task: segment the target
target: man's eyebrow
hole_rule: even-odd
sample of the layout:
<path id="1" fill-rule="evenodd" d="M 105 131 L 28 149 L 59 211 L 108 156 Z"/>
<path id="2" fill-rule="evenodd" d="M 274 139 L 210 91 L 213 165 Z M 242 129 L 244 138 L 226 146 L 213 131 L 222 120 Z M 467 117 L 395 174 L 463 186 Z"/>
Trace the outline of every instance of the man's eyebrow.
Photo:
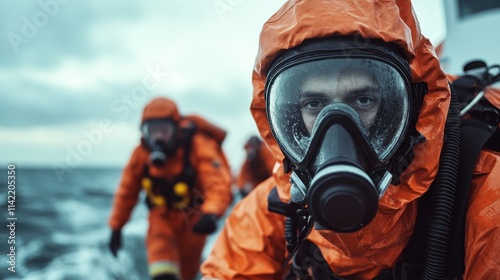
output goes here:
<path id="1" fill-rule="evenodd" d="M 308 98 L 328 98 L 329 95 L 327 93 L 320 91 L 299 91 L 299 98 L 303 98 L 307 97 Z"/>
<path id="2" fill-rule="evenodd" d="M 377 85 L 373 85 L 369 84 L 371 85 L 363 85 L 362 87 L 354 88 L 348 91 L 347 93 L 350 94 L 360 94 L 368 92 L 378 92 L 379 87 Z"/>
<path id="3" fill-rule="evenodd" d="M 326 93 L 322 91 L 307 90 L 305 91 L 299 91 L 299 98 L 314 98 L 321 99 L 328 98 L 330 97 L 329 93 Z M 368 92 L 378 92 L 379 87 L 377 85 L 369 84 L 367 85 L 363 85 L 359 87 L 355 88 L 353 88 L 345 92 L 347 94 L 362 94 Z"/>

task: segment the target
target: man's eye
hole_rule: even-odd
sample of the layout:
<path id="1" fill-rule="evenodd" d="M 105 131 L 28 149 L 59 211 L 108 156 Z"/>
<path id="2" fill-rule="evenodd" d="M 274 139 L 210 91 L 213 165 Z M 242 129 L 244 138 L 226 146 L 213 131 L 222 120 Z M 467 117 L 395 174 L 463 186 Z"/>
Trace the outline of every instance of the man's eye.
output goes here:
<path id="1" fill-rule="evenodd" d="M 305 103 L 305 107 L 311 109 L 317 108 L 320 107 L 321 103 L 319 101 L 315 100 L 316 101 L 310 101 Z"/>
<path id="2" fill-rule="evenodd" d="M 357 103 L 361 105 L 367 105 L 373 102 L 374 100 L 374 98 L 369 96 L 364 96 L 366 97 L 361 97 L 357 99 Z"/>
<path id="3" fill-rule="evenodd" d="M 325 103 L 321 101 L 317 100 L 313 100 L 309 101 L 306 101 L 302 103 L 302 109 L 305 113 L 312 114 L 316 115 L 317 114 L 325 107 Z"/>
<path id="4" fill-rule="evenodd" d="M 367 110 L 375 106 L 380 102 L 379 95 L 377 92 L 369 91 L 371 92 L 366 92 L 358 94 L 355 95 L 350 98 L 349 104 L 355 108 L 359 109 L 360 110 Z"/>

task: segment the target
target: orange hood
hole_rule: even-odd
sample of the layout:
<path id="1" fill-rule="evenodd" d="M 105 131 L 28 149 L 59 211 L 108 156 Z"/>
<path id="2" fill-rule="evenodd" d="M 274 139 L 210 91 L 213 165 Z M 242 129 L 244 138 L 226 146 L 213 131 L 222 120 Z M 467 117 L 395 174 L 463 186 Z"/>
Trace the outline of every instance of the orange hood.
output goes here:
<path id="1" fill-rule="evenodd" d="M 167 98 L 163 97 L 156 97 L 149 102 L 145 107 L 143 111 L 141 124 L 142 123 L 147 120 L 153 119 L 157 119 L 170 118 L 176 122 L 180 121 L 181 117 L 177 108 L 176 104 L 171 100 Z"/>
<path id="2" fill-rule="evenodd" d="M 445 75 L 441 70 L 434 49 L 429 40 L 422 35 L 410 1 L 322 0 L 296 1 L 288 2 L 264 24 L 260 37 L 259 49 L 252 76 L 254 89 L 251 110 L 261 135 L 272 151 L 277 161 L 281 163 L 284 157 L 272 135 L 265 110 L 264 87 L 268 68 L 274 59 L 283 51 L 297 46 L 308 39 L 330 37 L 334 35 L 361 35 L 362 37 L 379 39 L 397 44 L 405 51 L 411 66 L 413 82 L 427 82 L 429 93 L 425 96 L 416 129 L 426 138 L 426 142 L 416 147 L 414 160 L 402 175 L 400 187 L 391 186 L 381 203 L 391 208 L 399 208 L 425 193 L 436 174 L 439 156 L 443 141 L 444 128 L 450 97 L 448 83 Z M 278 184 L 281 197 L 286 200 L 288 196 L 288 176 L 278 176 L 283 179 Z"/>
<path id="3" fill-rule="evenodd" d="M 254 90 L 251 111 L 262 137 L 271 150 L 276 160 L 281 164 L 284 157 L 271 132 L 265 109 L 265 85 L 267 72 L 274 59 L 285 50 L 296 47 L 306 40 L 316 38 L 327 38 L 336 35 L 346 35 L 377 39 L 393 43 L 401 47 L 409 60 L 413 82 L 425 82 L 428 86 L 428 92 L 424 98 L 416 128 L 425 138 L 425 142 L 416 146 L 414 150 L 414 159 L 401 176 L 401 180 L 398 186 L 391 185 L 380 200 L 377 214 L 371 223 L 359 231 L 349 234 L 340 234 L 313 230 L 309 238 L 318 244 L 322 244 L 322 250 L 329 263 L 350 260 L 350 269 L 334 271 L 340 275 L 368 269 L 378 261 L 379 266 L 392 266 L 412 234 L 416 214 L 416 209 L 414 201 L 426 192 L 437 174 L 440 153 L 442 148 L 445 123 L 450 101 L 450 90 L 446 76 L 441 70 L 437 56 L 429 40 L 421 34 L 419 25 L 409 0 L 394 0 L 390 1 L 374 0 L 297 0 L 288 2 L 264 24 L 260 37 L 259 49 L 252 76 Z M 276 170 L 274 177 L 280 198 L 284 201 L 290 200 L 289 177 L 281 167 Z"/>

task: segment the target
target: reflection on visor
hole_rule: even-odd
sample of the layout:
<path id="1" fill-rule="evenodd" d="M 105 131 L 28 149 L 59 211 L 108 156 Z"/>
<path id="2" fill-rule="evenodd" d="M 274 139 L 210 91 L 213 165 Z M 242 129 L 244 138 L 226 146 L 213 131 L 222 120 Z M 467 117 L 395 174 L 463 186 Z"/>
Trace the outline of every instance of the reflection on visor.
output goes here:
<path id="1" fill-rule="evenodd" d="M 311 139 L 315 134 L 316 120 L 318 115 L 327 105 L 335 103 L 342 103 L 349 106 L 355 111 L 363 126 L 357 128 L 365 134 L 380 161 L 387 160 L 397 148 L 408 120 L 409 108 L 409 90 L 399 72 L 387 64 L 374 60 L 358 58 L 353 59 L 339 58 L 327 59 L 307 62 L 290 67 L 279 74 L 269 86 L 268 93 L 268 102 L 271 126 L 281 145 L 296 163 L 300 163 L 308 152 Z"/>

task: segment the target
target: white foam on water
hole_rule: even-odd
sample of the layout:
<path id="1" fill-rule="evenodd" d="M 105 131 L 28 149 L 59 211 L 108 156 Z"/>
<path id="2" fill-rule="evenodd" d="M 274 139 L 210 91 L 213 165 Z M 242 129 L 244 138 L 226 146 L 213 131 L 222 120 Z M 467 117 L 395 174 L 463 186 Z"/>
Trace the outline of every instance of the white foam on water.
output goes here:
<path id="1" fill-rule="evenodd" d="M 43 269 L 36 271 L 30 271 L 29 274 L 22 278 L 28 280 L 49 279 L 53 280 L 66 279 L 142 279 L 132 268 L 134 267 L 133 260 L 130 256 L 122 255 L 119 259 L 115 260 L 109 254 L 105 254 L 96 246 L 80 246 L 74 251 L 60 256 L 56 258 Z"/>

